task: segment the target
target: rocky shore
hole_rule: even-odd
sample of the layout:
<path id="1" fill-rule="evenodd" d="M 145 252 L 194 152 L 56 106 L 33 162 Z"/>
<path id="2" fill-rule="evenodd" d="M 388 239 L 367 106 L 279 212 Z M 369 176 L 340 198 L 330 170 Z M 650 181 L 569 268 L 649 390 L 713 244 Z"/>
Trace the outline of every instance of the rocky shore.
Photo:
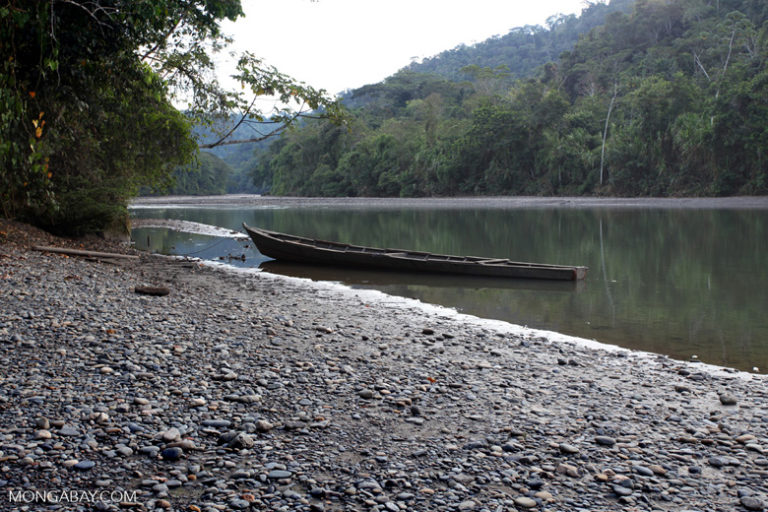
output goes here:
<path id="1" fill-rule="evenodd" d="M 369 292 L 350 291 L 259 273 L 234 273 L 187 261 L 144 255 L 134 259 L 92 259 L 31 250 L 32 244 L 44 244 L 129 253 L 127 248 L 98 241 L 63 241 L 19 224 L 1 222 L 0 237 L 0 510 L 357 511 L 720 511 L 763 510 L 768 500 L 768 396 L 765 377 L 619 350 L 607 350 L 526 334 Z M 135 293 L 136 286 L 166 287 L 171 291 L 166 297 Z"/>

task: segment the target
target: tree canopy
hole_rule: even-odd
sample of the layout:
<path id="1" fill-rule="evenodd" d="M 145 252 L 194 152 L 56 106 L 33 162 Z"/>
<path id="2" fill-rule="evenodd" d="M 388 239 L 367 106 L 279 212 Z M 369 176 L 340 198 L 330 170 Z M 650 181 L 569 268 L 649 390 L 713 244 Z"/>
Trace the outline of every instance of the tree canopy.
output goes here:
<path id="1" fill-rule="evenodd" d="M 78 233 L 114 227 L 124 221 L 127 201 L 143 186 L 160 187 L 168 184 L 172 170 L 193 160 L 198 146 L 190 123 L 210 123 L 214 118 L 240 112 L 238 124 L 269 120 L 276 129 L 250 138 L 255 140 L 278 132 L 309 110 L 333 117 L 339 113 L 338 104 L 324 92 L 289 78 L 248 53 L 239 58 L 236 77 L 243 85 L 242 92 L 225 91 L 215 79 L 213 53 L 227 44 L 219 25 L 222 20 L 234 20 L 243 15 L 240 0 L 6 0 L 0 4 L 0 205 L 3 215 L 22 218 L 57 232 Z M 273 112 L 257 112 L 252 109 L 255 96 L 273 96 L 281 100 Z M 212 143 L 223 144 L 232 132 L 226 130 Z"/>
<path id="2" fill-rule="evenodd" d="M 488 194 L 658 196 L 768 194 L 768 4 L 763 0 L 637 0 L 629 11 L 625 1 L 613 1 L 620 9 L 592 2 L 581 15 L 592 18 L 602 12 L 604 22 L 579 36 L 577 42 L 549 63 L 550 51 L 563 36 L 565 27 L 586 26 L 578 18 L 554 19 L 549 28 L 524 28 L 469 49 L 458 49 L 400 71 L 383 82 L 347 92 L 344 99 L 354 113 L 347 130 L 309 123 L 272 144 L 252 171 L 255 181 L 271 184 L 271 193 L 298 195 L 402 196 Z M 514 46 L 503 51 L 502 40 Z M 520 61 L 521 55 L 539 56 Z"/>

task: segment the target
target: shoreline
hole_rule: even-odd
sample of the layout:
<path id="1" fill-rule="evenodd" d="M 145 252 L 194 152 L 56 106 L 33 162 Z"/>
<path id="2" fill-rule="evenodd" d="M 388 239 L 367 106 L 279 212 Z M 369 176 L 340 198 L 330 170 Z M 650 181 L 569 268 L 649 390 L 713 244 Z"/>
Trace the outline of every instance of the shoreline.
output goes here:
<path id="1" fill-rule="evenodd" d="M 42 239 L 48 246 L 68 243 L 17 225 L 5 226 L 0 251 L 0 363 L 4 368 L 0 406 L 0 509 L 8 508 L 9 491 L 56 489 L 96 489 L 136 491 L 135 508 L 173 510 L 542 510 L 763 510 L 768 500 L 762 478 L 768 473 L 765 378 L 641 353 L 568 343 L 544 333 L 505 332 L 501 322 L 482 321 L 440 308 L 424 307 L 406 299 L 374 300 L 379 292 L 345 289 L 252 272 L 230 272 L 186 260 L 141 254 L 139 261 L 101 262 L 28 250 Z M 137 295 L 134 286 L 167 286 L 172 292 L 163 298 Z M 95 239 L 88 248 L 116 249 Z M 105 503 L 103 510 L 120 510 L 120 503 Z"/>
<path id="2" fill-rule="evenodd" d="M 147 208 L 178 207 L 193 205 L 197 207 L 214 206 L 278 208 L 287 207 L 303 207 L 394 208 L 523 208 L 616 208 L 637 209 L 660 208 L 691 209 L 768 209 L 768 196 L 717 197 L 709 198 L 627 198 L 615 197 L 605 198 L 587 197 L 481 196 L 438 198 L 320 198 L 232 194 L 217 196 L 173 196 L 141 197 L 134 200 L 129 207 L 133 209 Z"/>

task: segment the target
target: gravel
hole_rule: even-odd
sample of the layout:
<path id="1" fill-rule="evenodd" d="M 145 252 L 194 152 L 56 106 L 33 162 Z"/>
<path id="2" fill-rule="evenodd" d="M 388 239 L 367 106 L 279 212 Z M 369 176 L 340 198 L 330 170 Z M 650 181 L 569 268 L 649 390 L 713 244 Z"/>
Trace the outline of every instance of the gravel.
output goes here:
<path id="1" fill-rule="evenodd" d="M 0 226 L 0 344 L 0 510 L 161 510 L 388 511 L 405 510 L 456 511 L 763 510 L 768 500 L 768 443 L 765 377 L 641 354 L 583 346 L 532 335 L 517 334 L 416 305 L 297 280 L 210 268 L 195 262 L 143 255 L 139 260 L 95 261 L 28 250 L 31 243 L 70 244 L 15 224 Z M 168 296 L 149 296 L 133 293 L 136 285 L 169 287 Z M 105 242 L 88 241 L 97 249 L 129 251 Z M 47 491 L 48 501 L 19 502 Z"/>

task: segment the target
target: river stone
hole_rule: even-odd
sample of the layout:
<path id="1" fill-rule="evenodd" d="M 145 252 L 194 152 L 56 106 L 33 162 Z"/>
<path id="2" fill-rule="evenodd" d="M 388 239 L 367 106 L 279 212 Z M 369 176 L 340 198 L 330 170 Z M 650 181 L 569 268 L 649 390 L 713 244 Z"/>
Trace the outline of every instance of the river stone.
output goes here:
<path id="1" fill-rule="evenodd" d="M 79 462 L 73 466 L 73 468 L 82 471 L 90 470 L 91 469 L 96 465 L 95 462 L 89 460 L 85 460 Z"/>
<path id="2" fill-rule="evenodd" d="M 231 426 L 231 421 L 227 420 L 211 419 L 213 420 L 205 420 L 202 422 L 203 426 L 215 428 L 225 428 Z"/>
<path id="3" fill-rule="evenodd" d="M 59 435 L 66 436 L 76 436 L 80 435 L 80 433 L 76 428 L 69 426 L 64 426 L 58 431 Z"/>
<path id="4" fill-rule="evenodd" d="M 761 500 L 753 496 L 743 496 L 740 500 L 741 504 L 748 510 L 759 511 L 765 510 L 763 504 Z"/>
<path id="5" fill-rule="evenodd" d="M 630 487 L 626 487 L 622 485 L 612 485 L 612 488 L 615 493 L 619 496 L 629 496 L 633 493 L 633 489 Z"/>
<path id="6" fill-rule="evenodd" d="M 255 424 L 255 430 L 258 432 L 265 433 L 270 431 L 274 428 L 274 424 L 266 420 L 261 419 L 263 420 L 258 420 Z"/>
<path id="7" fill-rule="evenodd" d="M 229 447 L 237 449 L 250 448 L 254 446 L 255 442 L 253 438 L 248 434 L 241 432 L 234 437 L 228 444 Z"/>
<path id="8" fill-rule="evenodd" d="M 48 430 L 43 429 L 37 431 L 35 437 L 38 439 L 47 440 L 52 438 L 52 433 Z"/>
<path id="9" fill-rule="evenodd" d="M 161 456 L 164 460 L 173 461 L 179 460 L 183 454 L 183 450 L 178 447 L 170 447 L 172 448 L 167 448 L 161 451 Z"/>
<path id="10" fill-rule="evenodd" d="M 528 509 L 537 507 L 537 503 L 534 499 L 527 497 L 517 497 L 514 501 L 515 505 Z"/>

